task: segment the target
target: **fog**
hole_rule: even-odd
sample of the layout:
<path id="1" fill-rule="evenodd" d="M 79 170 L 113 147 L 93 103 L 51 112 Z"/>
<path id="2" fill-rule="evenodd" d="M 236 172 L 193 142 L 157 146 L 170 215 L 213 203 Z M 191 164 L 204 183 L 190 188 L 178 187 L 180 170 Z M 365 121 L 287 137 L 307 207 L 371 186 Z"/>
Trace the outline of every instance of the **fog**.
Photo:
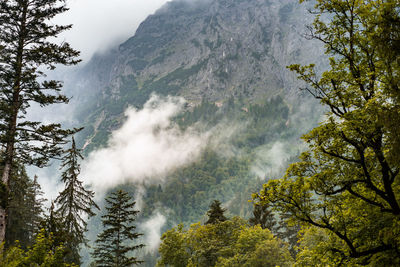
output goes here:
<path id="1" fill-rule="evenodd" d="M 157 212 L 150 218 L 141 225 L 142 230 L 145 232 L 144 240 L 146 245 L 145 248 L 147 252 L 156 252 L 161 242 L 162 227 L 163 227 L 166 222 L 166 220 L 165 216 L 158 212 Z"/>
<path id="2" fill-rule="evenodd" d="M 182 109 L 184 102 L 181 98 L 173 97 L 161 98 L 153 95 L 150 100 L 145 104 L 143 109 L 139 110 L 132 108 L 127 109 L 125 113 L 127 120 L 121 128 L 113 132 L 106 146 L 92 152 L 82 164 L 82 172 L 81 179 L 85 179 L 85 184 L 91 185 L 94 191 L 100 194 L 120 184 L 129 183 L 139 184 L 146 183 L 162 182 L 167 173 L 188 163 L 195 161 L 204 147 L 207 143 L 208 134 L 201 134 L 190 130 L 182 131 L 175 125 L 171 123 L 171 119 Z"/>
<path id="3" fill-rule="evenodd" d="M 137 0 L 67 0 L 67 5 L 70 10 L 56 17 L 53 23 L 62 24 L 73 24 L 73 28 L 60 36 L 60 41 L 67 41 L 76 49 L 81 51 L 81 56 L 84 61 L 88 61 L 94 53 L 105 51 L 113 46 L 117 45 L 133 35 L 141 22 L 149 15 L 153 13 L 169 0 L 151 0 L 151 1 Z"/>

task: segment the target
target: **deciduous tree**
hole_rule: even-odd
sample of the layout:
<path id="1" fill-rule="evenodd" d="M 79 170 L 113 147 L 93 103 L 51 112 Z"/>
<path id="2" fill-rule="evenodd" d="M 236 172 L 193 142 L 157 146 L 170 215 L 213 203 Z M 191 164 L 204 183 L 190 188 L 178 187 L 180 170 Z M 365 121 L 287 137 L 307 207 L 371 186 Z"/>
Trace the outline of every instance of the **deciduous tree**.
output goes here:
<path id="1" fill-rule="evenodd" d="M 289 215 L 292 222 L 301 223 L 311 231 L 317 232 L 322 239 L 315 239 L 316 243 L 314 247 L 301 246 L 300 256 L 306 250 L 318 260 L 317 254 L 323 252 L 332 265 L 341 264 L 353 265 L 360 264 L 370 264 L 375 266 L 394 265 L 400 264 L 400 192 L 399 133 L 398 120 L 400 112 L 399 74 L 400 50 L 392 49 L 399 46 L 400 22 L 399 17 L 400 4 L 399 0 L 334 0 L 328 1 L 318 0 L 315 11 L 317 16 L 308 36 L 325 43 L 326 55 L 330 55 L 330 69 L 317 78 L 313 63 L 307 66 L 293 65 L 288 67 L 299 74 L 299 78 L 307 82 L 305 89 L 329 108 L 324 121 L 317 127 L 303 137 L 309 146 L 309 150 L 303 153 L 299 162 L 291 165 L 283 179 L 271 181 L 265 185 L 258 197 L 277 211 Z"/>
<path id="2" fill-rule="evenodd" d="M 172 229 L 163 234 L 162 238 L 162 242 L 159 249 L 161 256 L 156 266 L 245 266 L 290 266 L 293 261 L 285 244 L 281 241 L 273 236 L 271 232 L 267 229 L 263 229 L 258 225 L 249 227 L 244 219 L 237 217 L 232 218 L 232 219 L 212 224 L 202 225 L 198 223 L 191 225 L 189 229 L 185 230 L 182 225 Z"/>
<path id="3" fill-rule="evenodd" d="M 66 263 L 63 258 L 64 254 L 64 248 L 62 245 L 54 246 L 54 241 L 51 235 L 46 237 L 43 230 L 38 233 L 35 239 L 34 245 L 25 251 L 18 246 L 14 246 L 4 251 L 1 245 L 0 248 L 0 259 L 2 259 L 0 262 L 0 267 L 21 266 L 44 266 L 71 267 L 77 267 L 77 265 L 71 264 Z"/>

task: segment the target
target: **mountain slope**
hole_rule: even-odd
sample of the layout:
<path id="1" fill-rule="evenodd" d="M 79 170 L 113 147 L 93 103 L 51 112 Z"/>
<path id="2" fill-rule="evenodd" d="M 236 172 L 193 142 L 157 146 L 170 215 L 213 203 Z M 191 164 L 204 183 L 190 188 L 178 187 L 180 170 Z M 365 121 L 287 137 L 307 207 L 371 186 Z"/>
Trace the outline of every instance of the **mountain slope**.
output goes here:
<path id="1" fill-rule="evenodd" d="M 79 88 L 82 103 L 77 115 L 87 127 L 84 135 L 93 137 L 98 134 L 96 145 L 103 143 L 108 132 L 118 127 L 123 122 L 123 111 L 129 106 L 142 107 L 152 93 L 183 96 L 192 107 L 198 105 L 202 99 L 212 102 L 222 103 L 231 97 L 246 99 L 247 103 L 259 102 L 281 94 L 289 103 L 297 105 L 298 97 L 298 81 L 285 67 L 292 63 L 314 62 L 322 53 L 319 47 L 304 38 L 305 25 L 311 21 L 305 6 L 291 0 L 212 0 L 202 1 L 176 0 L 168 3 L 153 15 L 149 16 L 139 27 L 134 35 L 118 48 L 103 55 L 96 55 L 72 80 L 72 86 Z"/>
<path id="2" fill-rule="evenodd" d="M 281 175 L 288 163 L 293 161 L 300 150 L 299 137 L 314 125 L 320 117 L 321 111 L 318 105 L 298 91 L 299 81 L 285 67 L 292 63 L 309 63 L 319 61 L 322 54 L 321 48 L 303 37 L 307 24 L 312 21 L 306 10 L 309 4 L 301 5 L 292 0 L 173 0 L 143 22 L 132 37 L 115 49 L 105 54 L 97 55 L 70 80 L 70 85 L 80 90 L 80 108 L 77 115 L 85 127 L 80 140 L 87 153 L 106 145 L 110 133 L 125 122 L 124 111 L 129 105 L 141 109 L 152 94 L 182 96 L 188 101 L 183 113 L 174 118 L 173 123 L 183 130 L 188 129 L 206 132 L 211 130 L 220 143 L 208 145 L 197 160 L 166 174 L 160 183 L 147 183 L 125 186 L 130 192 L 144 191 L 141 208 L 142 220 L 150 218 L 158 211 L 168 217 L 163 230 L 179 222 L 191 223 L 202 219 L 212 199 L 218 199 L 226 204 L 231 214 L 247 217 L 252 209 L 248 201 L 252 192 L 258 191 L 265 179 Z M 224 136 L 224 129 L 232 127 L 235 131 L 229 136 Z M 94 230 L 99 223 L 98 219 L 91 222 Z"/>

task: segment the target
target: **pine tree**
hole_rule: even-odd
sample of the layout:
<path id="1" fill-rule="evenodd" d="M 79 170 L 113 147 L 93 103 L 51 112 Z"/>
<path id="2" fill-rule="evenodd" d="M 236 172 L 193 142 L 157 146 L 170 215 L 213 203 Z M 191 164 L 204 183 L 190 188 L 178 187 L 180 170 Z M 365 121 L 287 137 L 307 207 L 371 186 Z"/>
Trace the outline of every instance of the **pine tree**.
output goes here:
<path id="1" fill-rule="evenodd" d="M 65 245 L 67 249 L 68 253 L 67 257 L 69 261 L 79 264 L 80 260 L 79 251 L 79 245 L 88 243 L 83 234 L 87 231 L 87 223 L 84 218 L 84 216 L 90 217 L 95 215 L 92 209 L 95 208 L 99 209 L 97 205 L 93 200 L 94 192 L 84 188 L 83 183 L 78 177 L 80 173 L 80 165 L 78 161 L 83 158 L 79 149 L 76 148 L 74 138 L 72 138 L 72 144 L 71 148 L 67 150 L 62 162 L 61 168 L 64 169 L 61 179 L 65 185 L 65 189 L 60 193 L 55 202 L 59 206 L 56 212 L 57 212 L 62 219 L 62 222 L 69 237 Z"/>
<path id="2" fill-rule="evenodd" d="M 35 234 L 40 231 L 40 224 L 44 218 L 44 210 L 43 203 L 47 201 L 43 196 L 44 194 L 38 181 L 38 177 L 39 176 L 35 175 L 28 188 L 27 199 L 27 206 L 30 211 L 30 218 L 28 221 L 28 227 L 31 233 Z M 33 235 L 31 238 L 33 242 Z"/>
<path id="3" fill-rule="evenodd" d="M 132 252 L 144 246 L 143 244 L 135 245 L 131 245 L 131 241 L 136 239 L 143 234 L 135 233 L 136 228 L 133 224 L 139 211 L 134 210 L 135 203 L 128 194 L 129 193 L 119 190 L 110 195 L 106 200 L 108 206 L 106 208 L 107 213 L 102 216 L 102 223 L 105 230 L 97 236 L 96 247 L 92 255 L 96 259 L 96 263 L 98 267 L 107 266 L 124 267 L 141 263 L 144 261 L 137 260 L 137 258 L 130 255 Z"/>
<path id="4" fill-rule="evenodd" d="M 249 220 L 250 225 L 254 226 L 259 224 L 262 229 L 268 229 L 273 232 L 275 231 L 276 227 L 276 221 L 273 214 L 268 205 L 255 204 L 254 207 L 253 212 L 253 216 Z"/>
<path id="5" fill-rule="evenodd" d="M 27 176 L 24 166 L 18 164 L 18 168 L 13 170 L 12 177 L 12 182 L 10 185 L 10 193 L 8 203 L 8 207 L 9 213 L 7 219 L 7 223 L 9 226 L 6 232 L 6 247 L 13 245 L 18 240 L 19 245 L 23 248 L 25 248 L 33 244 L 36 235 L 39 231 L 40 223 L 43 219 L 43 203 L 46 199 L 42 198 L 43 193 L 37 181 L 37 176 L 32 180 Z"/>
<path id="6" fill-rule="evenodd" d="M 57 64 L 70 65 L 77 64 L 79 52 L 74 50 L 65 42 L 58 44 L 50 42 L 58 35 L 72 26 L 62 26 L 51 24 L 50 20 L 57 15 L 66 11 L 65 0 L 0 0 L 0 142 L 3 160 L 0 187 L 2 191 L 8 191 L 14 162 L 17 161 L 24 165 L 29 164 L 41 167 L 45 166 L 50 158 L 58 157 L 63 150 L 59 145 L 64 143 L 64 138 L 73 132 L 68 130 L 63 130 L 59 124 L 53 124 L 45 125 L 40 122 L 26 120 L 25 116 L 30 105 L 36 103 L 43 107 L 56 103 L 68 103 L 68 98 L 60 93 L 61 82 L 44 79 L 45 75 L 43 69 L 53 70 Z M 6 205 L 0 205 L 0 243 L 4 241 L 7 215 Z"/>
<path id="7" fill-rule="evenodd" d="M 215 224 L 219 222 L 223 222 L 227 220 L 227 219 L 224 215 L 225 209 L 221 207 L 221 202 L 217 200 L 215 200 L 211 203 L 209 211 L 207 211 L 207 214 L 209 217 L 205 224 Z"/>
<path id="8" fill-rule="evenodd" d="M 62 218 L 55 211 L 55 209 L 54 202 L 52 202 L 47 215 L 44 220 L 40 223 L 41 229 L 43 229 L 45 237 L 48 238 L 52 238 L 53 240 L 53 245 L 52 249 L 54 249 L 59 246 L 63 246 L 64 248 L 64 256 L 68 253 L 66 248 L 65 248 L 64 244 L 68 242 L 69 236 L 62 221 Z"/>

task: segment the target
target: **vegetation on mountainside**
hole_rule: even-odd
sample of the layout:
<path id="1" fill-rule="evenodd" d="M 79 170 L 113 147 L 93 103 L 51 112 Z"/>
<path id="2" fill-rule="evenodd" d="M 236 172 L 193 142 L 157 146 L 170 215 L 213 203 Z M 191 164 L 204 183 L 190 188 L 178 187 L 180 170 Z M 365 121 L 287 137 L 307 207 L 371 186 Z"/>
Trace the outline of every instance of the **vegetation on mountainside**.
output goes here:
<path id="1" fill-rule="evenodd" d="M 215 138 L 222 138 L 222 149 L 217 149 L 211 144 L 203 152 L 198 160 L 169 174 L 162 185 L 143 185 L 147 191 L 144 199 L 143 216 L 150 216 L 153 210 L 162 207 L 168 207 L 171 216 L 174 220 L 188 225 L 193 222 L 201 220 L 207 210 L 210 201 L 216 198 L 224 202 L 232 201 L 236 204 L 230 210 L 233 214 L 245 217 L 250 216 L 252 207 L 248 201 L 251 195 L 262 185 L 264 177 L 258 177 L 252 170 L 254 162 L 259 156 L 255 153 L 259 150 L 269 150 L 275 142 L 292 142 L 296 137 L 295 127 L 288 123 L 289 117 L 289 109 L 285 102 L 280 97 L 276 97 L 262 105 L 249 105 L 246 109 L 244 104 L 231 99 L 220 107 L 205 101 L 191 110 L 178 115 L 174 120 L 183 129 L 190 127 L 197 127 L 204 132 L 222 125 L 224 129 L 231 127 L 234 134 L 228 137 L 218 136 L 223 129 L 217 128 Z M 281 167 L 271 165 L 264 168 L 271 169 L 271 173 L 278 175 L 284 171 Z M 291 151 L 287 151 L 287 155 L 296 155 L 298 151 L 295 145 Z M 283 159 L 282 167 L 293 161 L 293 157 Z M 218 150 L 231 150 L 236 152 L 217 153 Z"/>

